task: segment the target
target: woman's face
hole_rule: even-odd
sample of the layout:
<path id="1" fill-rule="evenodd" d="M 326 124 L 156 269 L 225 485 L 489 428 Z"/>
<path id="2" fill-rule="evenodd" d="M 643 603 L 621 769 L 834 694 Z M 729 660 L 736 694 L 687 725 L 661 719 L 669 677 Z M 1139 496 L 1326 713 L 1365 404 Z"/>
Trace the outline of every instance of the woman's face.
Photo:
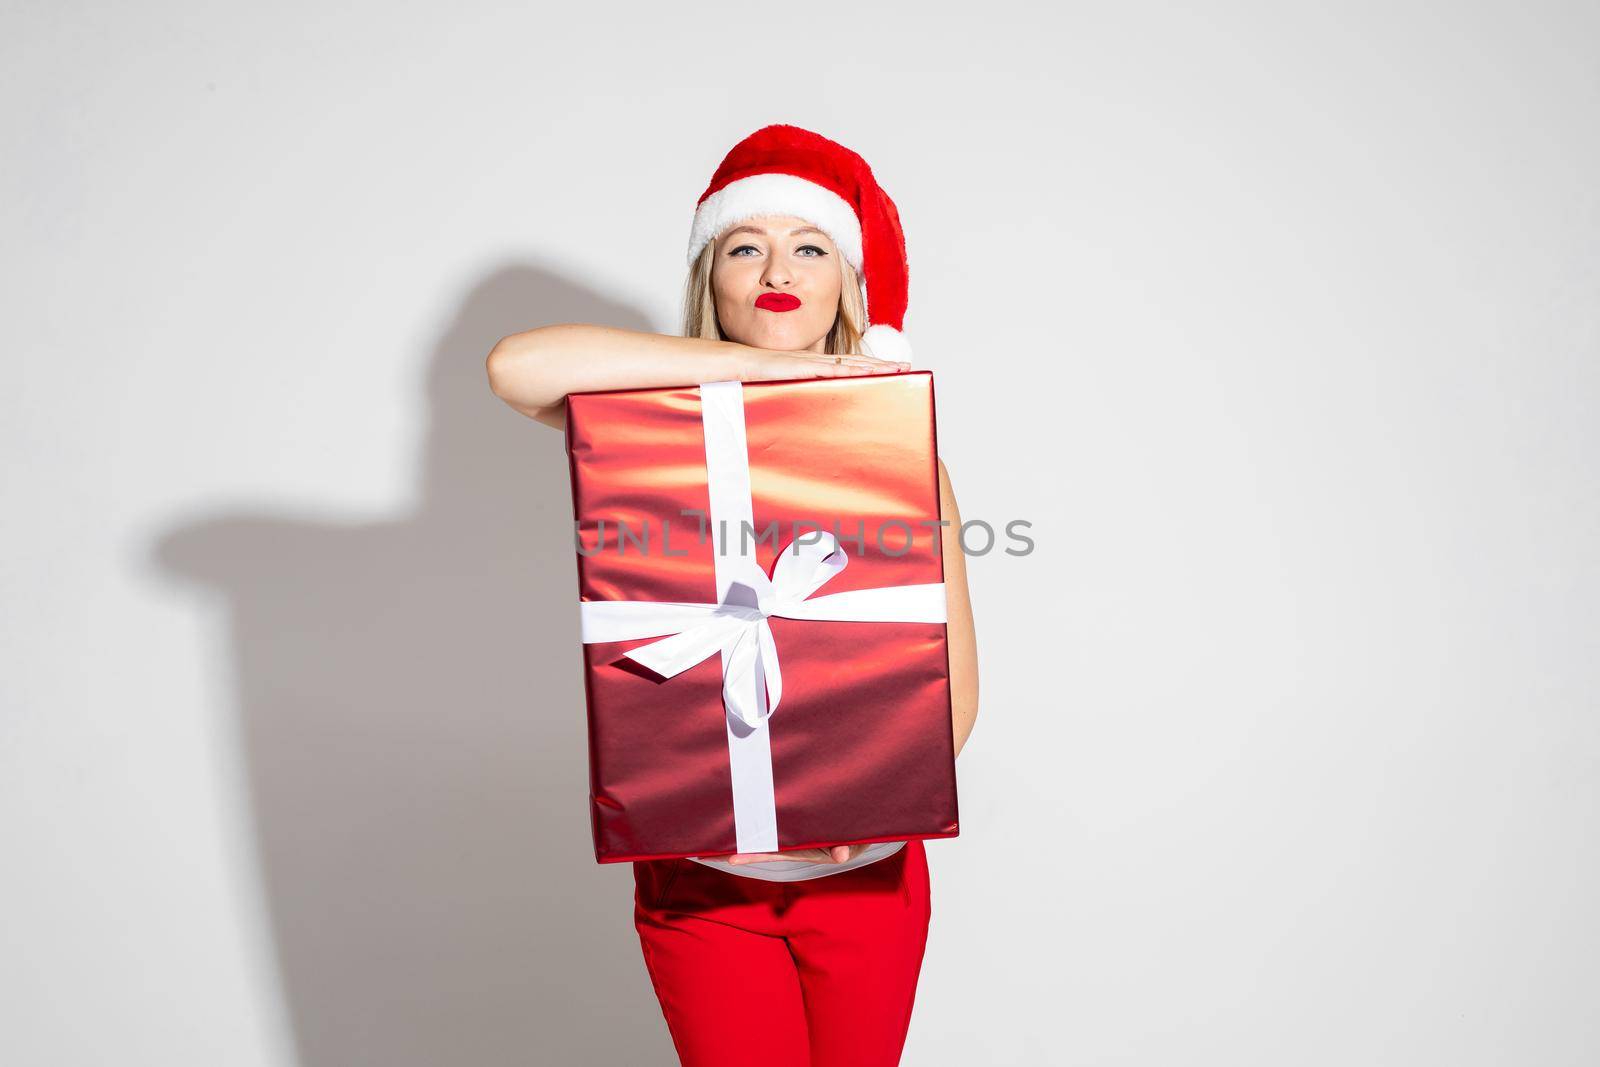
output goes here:
<path id="1" fill-rule="evenodd" d="M 736 224 L 717 238 L 711 281 L 719 321 L 724 335 L 739 343 L 772 350 L 822 352 L 838 311 L 842 282 L 838 250 L 829 238 L 805 220 L 788 216 L 762 216 Z"/>

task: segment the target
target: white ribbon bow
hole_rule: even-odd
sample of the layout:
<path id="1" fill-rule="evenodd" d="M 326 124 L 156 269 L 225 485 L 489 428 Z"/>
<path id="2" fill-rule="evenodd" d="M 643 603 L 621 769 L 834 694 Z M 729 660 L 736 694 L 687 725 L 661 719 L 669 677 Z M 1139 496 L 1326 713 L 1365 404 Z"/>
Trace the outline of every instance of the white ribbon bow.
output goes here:
<path id="1" fill-rule="evenodd" d="M 820 530 L 816 542 L 796 538 L 780 553 L 771 578 L 758 571 L 751 575 L 755 588 L 738 581 L 730 585 L 727 600 L 721 604 L 637 601 L 586 601 L 581 604 L 582 639 L 586 643 L 627 640 L 664 634 L 674 635 L 628 651 L 625 655 L 669 679 L 721 650 L 725 661 L 723 696 L 728 711 L 751 728 L 761 728 L 780 704 L 782 689 L 781 668 L 768 617 L 842 621 L 946 621 L 943 583 L 918 584 L 849 591 L 814 598 L 810 595 L 843 570 L 849 561 L 834 535 Z"/>

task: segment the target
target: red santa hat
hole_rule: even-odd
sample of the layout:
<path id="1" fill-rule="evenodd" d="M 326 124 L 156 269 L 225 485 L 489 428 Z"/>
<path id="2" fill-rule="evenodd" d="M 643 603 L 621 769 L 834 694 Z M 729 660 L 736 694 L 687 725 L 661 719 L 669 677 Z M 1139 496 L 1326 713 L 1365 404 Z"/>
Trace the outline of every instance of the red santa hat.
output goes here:
<path id="1" fill-rule="evenodd" d="M 878 185 L 867 162 L 856 153 L 816 133 L 788 125 L 768 125 L 747 136 L 729 151 L 699 199 L 688 244 L 691 265 L 707 244 L 732 225 L 759 215 L 787 215 L 803 218 L 826 233 L 846 260 L 860 273 L 864 281 L 869 324 L 862 338 L 863 349 L 879 359 L 910 362 L 912 350 L 902 331 L 908 296 L 908 271 L 904 238 L 895 204 Z"/>

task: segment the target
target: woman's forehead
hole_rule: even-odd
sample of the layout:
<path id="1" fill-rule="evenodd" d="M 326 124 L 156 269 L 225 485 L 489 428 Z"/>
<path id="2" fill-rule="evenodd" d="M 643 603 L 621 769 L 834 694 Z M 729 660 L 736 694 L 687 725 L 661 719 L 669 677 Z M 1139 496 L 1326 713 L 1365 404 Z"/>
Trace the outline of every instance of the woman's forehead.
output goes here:
<path id="1" fill-rule="evenodd" d="M 778 215 L 765 215 L 741 220 L 724 231 L 719 237 L 725 238 L 735 234 L 743 233 L 761 236 L 788 236 L 813 235 L 827 237 L 827 233 L 808 220 L 796 216 Z"/>

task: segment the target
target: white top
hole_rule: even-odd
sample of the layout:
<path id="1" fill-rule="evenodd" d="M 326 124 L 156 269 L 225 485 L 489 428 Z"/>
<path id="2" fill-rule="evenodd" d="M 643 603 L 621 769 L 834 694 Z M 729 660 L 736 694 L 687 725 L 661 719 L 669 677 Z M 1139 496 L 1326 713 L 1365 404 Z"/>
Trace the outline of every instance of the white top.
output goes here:
<path id="1" fill-rule="evenodd" d="M 772 881 L 787 882 L 818 878 L 863 866 L 888 857 L 904 847 L 907 841 L 893 841 L 871 843 L 854 858 L 842 863 L 826 863 L 802 860 L 777 860 L 735 865 L 723 860 L 702 859 L 697 857 L 687 857 L 695 862 L 740 876 Z"/>

